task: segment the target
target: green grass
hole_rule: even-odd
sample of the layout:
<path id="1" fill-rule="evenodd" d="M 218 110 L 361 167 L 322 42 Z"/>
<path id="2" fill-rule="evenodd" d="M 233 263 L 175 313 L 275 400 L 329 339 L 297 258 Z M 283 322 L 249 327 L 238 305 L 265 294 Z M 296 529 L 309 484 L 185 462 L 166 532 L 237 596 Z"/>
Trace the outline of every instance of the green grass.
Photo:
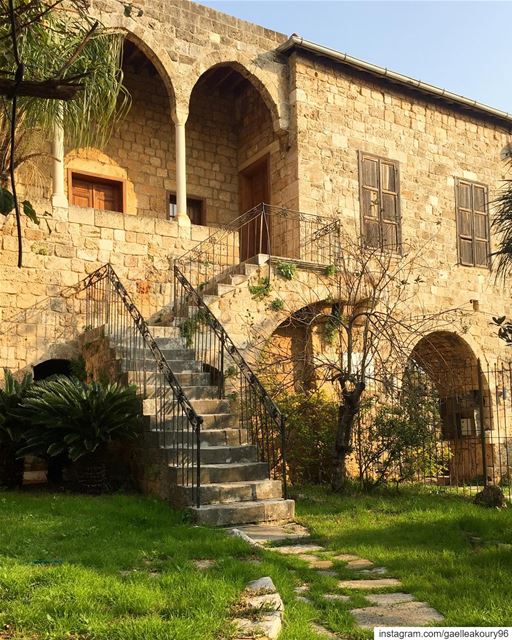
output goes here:
<path id="1" fill-rule="evenodd" d="M 371 636 L 354 628 L 348 605 L 324 602 L 320 595 L 326 591 L 336 592 L 336 578 L 318 575 L 299 559 L 252 548 L 239 539 L 226 537 L 223 532 L 186 524 L 182 514 L 151 498 L 116 495 L 90 498 L 63 494 L 0 493 L 0 638 L 43 640 L 177 640 L 230 638 L 229 614 L 247 581 L 270 574 L 285 602 L 286 625 L 281 640 L 316 640 L 307 623 L 314 620 L 353 639 Z M 449 625 L 504 625 L 512 620 L 510 580 L 512 573 L 512 551 L 499 543 L 512 543 L 512 511 L 484 511 L 461 498 L 444 495 L 414 494 L 346 497 L 334 496 L 323 489 L 301 489 L 297 510 L 300 519 L 331 552 L 354 552 L 383 565 L 403 581 L 405 588 L 443 612 Z M 302 581 L 310 583 L 312 604 L 297 602 L 293 589 Z M 196 569 L 194 559 L 215 558 L 216 566 L 206 570 Z M 362 594 L 355 594 L 352 606 L 366 603 Z M 340 576 L 349 574 L 339 563 Z"/>
<path id="2" fill-rule="evenodd" d="M 301 521 L 331 550 L 358 554 L 388 568 L 390 575 L 400 578 L 406 590 L 438 609 L 445 617 L 445 625 L 506 625 L 512 620 L 512 599 L 510 595 L 510 581 L 512 573 L 512 510 L 493 510 L 475 506 L 468 499 L 443 492 L 413 491 L 403 490 L 399 496 L 390 491 L 376 496 L 358 495 L 342 498 L 319 488 L 308 488 L 299 492 L 298 513 Z"/>

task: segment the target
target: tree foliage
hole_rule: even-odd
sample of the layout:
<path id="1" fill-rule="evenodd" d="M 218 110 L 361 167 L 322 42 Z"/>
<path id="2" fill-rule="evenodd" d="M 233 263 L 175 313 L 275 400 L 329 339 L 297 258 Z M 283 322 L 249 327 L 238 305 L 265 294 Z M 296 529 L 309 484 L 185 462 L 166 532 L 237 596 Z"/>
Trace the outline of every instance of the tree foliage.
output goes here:
<path id="1" fill-rule="evenodd" d="M 67 142 L 73 146 L 104 146 L 116 120 L 122 116 L 129 104 L 127 93 L 123 88 L 121 67 L 122 35 L 107 32 L 89 16 L 87 0 L 4 0 L 0 0 L 0 212 L 6 216 L 15 210 L 19 240 L 19 266 L 21 266 L 21 231 L 20 216 L 22 212 L 34 222 L 38 222 L 35 210 L 28 200 L 18 205 L 14 173 L 21 165 L 49 151 L 47 141 L 52 139 L 56 123 L 64 127 Z"/>

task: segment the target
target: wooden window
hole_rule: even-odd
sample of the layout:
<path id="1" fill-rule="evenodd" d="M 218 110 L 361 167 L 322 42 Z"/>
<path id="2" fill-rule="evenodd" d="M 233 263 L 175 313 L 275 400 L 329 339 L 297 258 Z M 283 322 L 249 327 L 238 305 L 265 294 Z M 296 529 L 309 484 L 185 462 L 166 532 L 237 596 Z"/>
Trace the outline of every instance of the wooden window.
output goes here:
<path id="1" fill-rule="evenodd" d="M 71 198 L 71 204 L 77 206 L 120 212 L 124 212 L 124 186 L 123 182 L 109 179 L 94 175 L 70 172 Z"/>
<path id="2" fill-rule="evenodd" d="M 396 251 L 400 251 L 401 241 L 401 235 L 399 189 L 399 169 L 396 161 L 360 153 L 359 156 L 360 198 L 362 235 L 365 243 L 369 246 Z"/>
<path id="3" fill-rule="evenodd" d="M 458 254 L 460 264 L 468 266 L 489 266 L 490 246 L 489 237 L 490 239 L 488 205 L 488 192 L 486 186 L 465 180 L 456 179 L 456 208 L 458 243 Z"/>
<path id="4" fill-rule="evenodd" d="M 187 214 L 190 219 L 192 224 L 199 225 L 205 224 L 204 219 L 204 200 L 192 197 L 187 197 Z M 175 193 L 170 193 L 168 201 L 169 207 L 169 218 L 171 219 L 175 218 L 177 211 L 177 202 Z"/>

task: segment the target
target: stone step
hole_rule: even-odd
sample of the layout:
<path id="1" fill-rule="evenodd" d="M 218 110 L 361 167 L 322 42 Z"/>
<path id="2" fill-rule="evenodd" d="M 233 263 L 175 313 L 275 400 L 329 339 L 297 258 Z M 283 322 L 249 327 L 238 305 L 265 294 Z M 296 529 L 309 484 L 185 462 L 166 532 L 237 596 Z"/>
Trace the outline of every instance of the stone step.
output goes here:
<path id="1" fill-rule="evenodd" d="M 239 427 L 239 418 L 236 414 L 230 413 L 217 413 L 215 414 L 202 414 L 203 421 L 201 429 L 206 431 L 207 430 L 226 429 L 230 428 L 235 429 Z M 170 416 L 164 419 L 164 428 L 171 431 L 175 431 L 186 427 L 188 421 L 186 417 L 181 415 L 179 416 Z M 151 416 L 152 421 L 154 422 L 154 414 L 143 414 Z"/>
<path id="2" fill-rule="evenodd" d="M 211 377 L 210 373 L 204 372 L 187 371 L 183 372 L 178 371 L 174 373 L 176 378 L 182 387 L 209 387 L 211 381 Z M 163 383 L 163 378 L 161 374 L 155 372 L 147 371 L 143 374 L 140 372 L 129 370 L 124 372 L 122 378 L 122 382 L 128 384 L 142 384 L 144 381 L 146 385 L 155 385 L 155 381 L 159 384 Z"/>
<path id="3" fill-rule="evenodd" d="M 122 369 L 125 371 L 136 369 L 147 371 L 154 371 L 158 370 L 158 363 L 156 360 L 132 358 L 126 358 L 124 357 L 120 359 Z M 167 363 L 174 373 L 198 373 L 202 372 L 202 363 L 194 360 L 167 360 Z"/>
<path id="4" fill-rule="evenodd" d="M 264 500 L 240 502 L 229 504 L 218 504 L 204 505 L 200 507 L 190 507 L 190 511 L 195 522 L 199 524 L 214 526 L 222 526 L 253 523 L 260 522 L 279 522 L 292 520 L 294 516 L 294 500 L 275 499 L 273 500 Z"/>
<path id="5" fill-rule="evenodd" d="M 171 325 L 167 326 L 155 325 L 150 325 L 149 328 L 154 338 L 180 338 L 180 332 L 178 327 Z"/>
<path id="6" fill-rule="evenodd" d="M 222 296 L 233 291 L 236 288 L 235 285 L 227 283 L 217 283 L 215 290 L 213 293 L 214 296 Z"/>
<path id="7" fill-rule="evenodd" d="M 232 413 L 232 402 L 228 399 L 190 399 L 194 410 L 199 414 L 204 415 L 211 414 Z"/>
<path id="8" fill-rule="evenodd" d="M 207 430 L 201 431 L 200 438 L 201 445 L 220 446 L 237 446 L 249 443 L 248 429 L 232 429 L 223 429 Z M 185 442 L 190 435 L 190 432 L 186 430 L 179 430 L 172 432 L 153 429 L 147 432 L 153 439 L 154 446 L 169 446 L 173 442 Z"/>
<path id="9" fill-rule="evenodd" d="M 200 472 L 201 474 L 201 484 L 225 483 L 260 480 L 268 479 L 268 465 L 264 462 L 237 462 L 239 463 L 215 464 L 202 464 Z M 183 469 L 181 466 L 169 465 L 171 482 L 178 484 L 184 484 L 195 481 L 196 468 L 188 468 Z"/>
<path id="10" fill-rule="evenodd" d="M 193 399 L 186 395 L 197 414 L 204 416 L 215 415 L 219 415 L 231 413 L 231 401 L 224 399 Z M 157 393 L 153 393 L 151 397 L 146 397 L 143 401 L 143 414 L 147 416 L 156 415 L 156 412 L 160 410 L 161 401 L 158 392 Z"/>
<path id="11" fill-rule="evenodd" d="M 226 446 L 214 446 L 203 444 L 200 450 L 200 456 L 201 464 L 211 465 L 251 462 L 257 462 L 257 449 L 254 445 Z M 173 460 L 173 464 L 182 464 L 185 462 L 195 462 L 196 458 L 196 449 L 188 446 L 181 447 L 178 439 L 176 444 L 165 445 L 165 449 L 169 455 L 169 460 Z"/>
<path id="12" fill-rule="evenodd" d="M 168 362 L 175 361 L 193 361 L 195 358 L 195 351 L 192 349 L 182 348 L 178 349 L 166 348 L 161 348 L 161 353 Z M 137 360 L 154 361 L 155 358 L 149 349 L 133 349 L 131 352 L 129 347 L 118 346 L 117 349 L 120 357 L 125 358 L 131 358 Z"/>
<path id="13" fill-rule="evenodd" d="M 280 480 L 271 480 L 267 479 L 256 481 L 203 484 L 201 488 L 200 496 L 202 505 L 213 504 L 228 504 L 232 503 L 276 499 L 282 498 L 282 484 Z M 192 505 L 194 496 L 193 489 L 189 487 L 178 485 L 177 490 L 181 492 L 182 500 L 182 504 Z"/>
<path id="14" fill-rule="evenodd" d="M 218 386 L 192 385 L 182 385 L 182 388 L 186 396 L 190 401 L 197 400 L 216 400 L 218 396 Z M 160 387 L 153 384 L 147 384 L 139 391 L 146 398 L 154 398 L 156 393 L 160 393 L 161 389 Z"/>

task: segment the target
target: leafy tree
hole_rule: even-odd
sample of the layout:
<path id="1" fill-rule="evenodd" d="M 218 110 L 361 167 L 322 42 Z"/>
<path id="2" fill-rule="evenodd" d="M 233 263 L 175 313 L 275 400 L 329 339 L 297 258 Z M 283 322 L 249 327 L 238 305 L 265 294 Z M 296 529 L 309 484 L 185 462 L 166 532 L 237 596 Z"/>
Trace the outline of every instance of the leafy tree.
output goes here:
<path id="1" fill-rule="evenodd" d="M 422 337 L 435 330 L 450 327 L 462 313 L 459 309 L 447 309 L 437 313 L 417 311 L 417 297 L 423 282 L 423 276 L 432 270 L 426 259 L 425 245 L 414 248 L 403 246 L 401 255 L 385 248 L 367 246 L 362 239 L 341 231 L 338 244 L 343 248 L 332 267 L 317 277 L 322 279 L 321 288 L 329 292 L 327 300 L 313 305 L 308 302 L 315 296 L 305 289 L 304 298 L 305 305 L 299 312 L 293 312 L 280 327 L 302 332 L 302 343 L 293 348 L 291 353 L 272 340 L 263 346 L 261 358 L 263 377 L 272 377 L 271 368 L 292 371 L 295 375 L 279 375 L 284 387 L 292 385 L 297 389 L 297 378 L 302 379 L 302 390 L 307 391 L 330 382 L 338 399 L 338 412 L 336 433 L 334 445 L 331 483 L 334 490 L 342 489 L 348 477 L 347 465 L 354 446 L 354 429 L 368 386 L 379 386 L 386 394 L 399 393 L 412 348 Z M 382 415 L 381 432 L 392 419 L 405 425 L 404 416 Z M 320 349 L 312 345 L 320 340 L 324 343 Z M 254 346 L 261 347 L 255 339 Z"/>
<path id="2" fill-rule="evenodd" d="M 124 112 L 128 105 L 127 95 L 122 84 L 121 65 L 122 35 L 107 33 L 88 13 L 88 1 L 82 0 L 0 0 L 0 133 L 0 213 L 5 216 L 15 212 L 17 225 L 19 254 L 18 267 L 22 265 L 21 212 L 38 224 L 36 212 L 28 199 L 19 206 L 16 188 L 15 171 L 24 163 L 45 152 L 44 141 L 51 140 L 56 123 L 64 126 L 67 141 L 74 146 L 103 145 L 108 138 L 112 125 Z"/>

